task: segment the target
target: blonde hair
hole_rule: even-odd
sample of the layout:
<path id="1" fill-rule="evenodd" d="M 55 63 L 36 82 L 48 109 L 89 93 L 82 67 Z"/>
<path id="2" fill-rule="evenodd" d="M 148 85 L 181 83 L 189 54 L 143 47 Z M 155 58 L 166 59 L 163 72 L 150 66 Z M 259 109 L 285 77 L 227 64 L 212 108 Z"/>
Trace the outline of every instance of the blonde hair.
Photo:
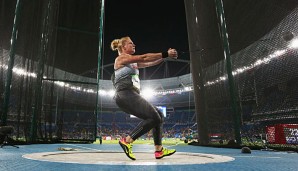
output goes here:
<path id="1" fill-rule="evenodd" d="M 111 49 L 114 51 L 118 50 L 120 52 L 122 51 L 122 47 L 125 43 L 126 41 L 130 40 L 130 37 L 126 36 L 127 37 L 123 37 L 119 39 L 114 39 L 111 43 Z"/>

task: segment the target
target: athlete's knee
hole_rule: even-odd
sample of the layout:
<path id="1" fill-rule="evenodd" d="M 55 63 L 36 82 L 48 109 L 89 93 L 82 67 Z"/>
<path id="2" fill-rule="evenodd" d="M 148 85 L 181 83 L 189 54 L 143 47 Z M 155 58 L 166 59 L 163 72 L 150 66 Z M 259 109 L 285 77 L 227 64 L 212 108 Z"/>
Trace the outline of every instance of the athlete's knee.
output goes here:
<path id="1" fill-rule="evenodd" d="M 164 116 L 162 112 L 157 109 L 158 117 L 159 115 L 158 119 L 158 123 L 163 123 L 164 121 Z"/>
<path id="2" fill-rule="evenodd" d="M 154 120 L 156 124 L 160 124 L 164 122 L 164 120 L 163 116 L 159 115 L 155 115 L 157 116 L 154 118 Z"/>
<path id="3" fill-rule="evenodd" d="M 163 123 L 163 119 L 162 119 L 158 116 L 151 118 L 146 120 L 147 122 L 148 123 L 153 127 L 159 124 Z"/>

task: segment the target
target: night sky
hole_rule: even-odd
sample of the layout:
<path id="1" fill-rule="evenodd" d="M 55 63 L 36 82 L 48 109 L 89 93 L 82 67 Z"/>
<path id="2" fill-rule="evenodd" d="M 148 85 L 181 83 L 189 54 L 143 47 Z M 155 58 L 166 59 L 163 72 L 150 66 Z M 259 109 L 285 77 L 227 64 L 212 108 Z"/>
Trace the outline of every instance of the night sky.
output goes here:
<path id="1" fill-rule="evenodd" d="M 164 0 L 160 1 L 154 0 L 149 1 L 131 0 L 124 1 L 114 0 L 105 0 L 105 7 L 103 45 L 103 52 L 101 65 L 107 65 L 113 63 L 117 53 L 110 49 L 110 44 L 113 39 L 120 38 L 124 36 L 130 36 L 133 41 L 136 45 L 136 54 L 165 51 L 169 48 L 175 48 L 179 51 L 188 51 L 188 45 L 187 30 L 184 5 L 184 0 Z M 58 51 L 56 67 L 63 68 L 67 71 L 82 75 L 92 77 L 96 77 L 97 68 L 98 50 L 99 18 L 100 2 L 96 0 L 83 1 L 81 0 L 73 0 L 70 4 L 70 0 L 62 1 L 60 5 L 58 40 L 57 46 Z M 177 74 L 177 67 L 186 67 L 180 74 L 189 73 L 189 68 L 185 66 L 185 63 L 177 63 L 169 62 L 168 71 L 168 77 Z M 165 74 L 165 66 L 163 66 L 150 78 L 162 78 Z M 113 73 L 113 67 L 106 67 L 102 73 L 104 79 L 109 79 L 112 71 Z M 147 78 L 159 67 L 157 66 L 150 69 L 146 69 Z M 184 59 L 189 60 L 189 57 L 181 54 L 180 59 Z M 174 67 L 176 69 L 170 70 Z"/>
<path id="2" fill-rule="evenodd" d="M 126 1 L 108 0 L 106 3 L 105 24 L 104 45 L 105 49 L 104 54 L 104 63 L 112 63 L 114 58 L 117 54 L 117 52 L 112 52 L 109 48 L 110 43 L 113 39 L 122 37 L 123 36 L 130 36 L 136 45 L 136 54 L 140 54 L 150 52 L 159 52 L 167 50 L 169 48 L 175 48 L 179 51 L 188 51 L 188 43 L 186 22 L 184 4 L 184 0 L 165 0 L 159 1 L 155 0 L 151 1 L 146 1 L 134 0 Z M 173 63 L 169 63 L 169 76 L 174 75 L 177 71 L 177 67 L 182 67 L 186 64 L 182 63 L 176 63 L 177 66 Z M 165 66 L 163 65 L 159 71 L 152 76 L 154 78 L 162 78 Z M 152 71 L 147 71 L 151 69 L 146 69 L 147 75 L 151 74 L 159 66 L 151 68 Z M 179 59 L 184 59 L 189 60 L 189 57 L 181 54 Z M 190 70 L 184 70 L 183 74 L 187 73 Z M 172 70 L 171 67 L 175 67 Z"/>
<path id="3" fill-rule="evenodd" d="M 136 45 L 136 54 L 140 54 L 150 52 L 159 52 L 167 50 L 169 48 L 175 48 L 179 51 L 187 51 L 188 49 L 187 29 L 186 22 L 184 4 L 184 0 L 164 0 L 160 1 L 154 0 L 148 1 L 132 0 L 128 1 L 106 0 L 105 31 L 105 39 L 104 63 L 112 63 L 114 58 L 117 54 L 117 52 L 112 52 L 109 48 L 110 43 L 113 39 L 122 37 L 123 36 L 130 36 L 133 41 Z M 163 74 L 161 69 L 155 77 L 156 79 Z M 180 55 L 180 59 L 189 59 L 189 57 Z M 170 70 L 170 72 L 177 70 L 177 68 Z M 153 71 L 148 71 L 147 75 Z M 173 72 L 169 74 L 171 75 L 175 74 Z M 181 66 L 186 65 L 180 63 Z M 170 63 L 170 67 L 174 65 Z"/>

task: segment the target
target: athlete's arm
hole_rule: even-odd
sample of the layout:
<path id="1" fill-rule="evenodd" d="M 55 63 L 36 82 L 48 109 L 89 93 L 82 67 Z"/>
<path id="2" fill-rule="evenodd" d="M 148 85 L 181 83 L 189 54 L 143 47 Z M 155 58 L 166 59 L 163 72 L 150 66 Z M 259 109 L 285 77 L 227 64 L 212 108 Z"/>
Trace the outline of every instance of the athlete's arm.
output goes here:
<path id="1" fill-rule="evenodd" d="M 156 65 L 162 62 L 162 59 L 166 57 L 177 58 L 177 54 L 178 55 L 176 50 L 171 48 L 166 52 L 166 55 L 163 54 L 165 53 L 148 53 L 140 55 L 135 55 L 123 54 L 117 57 L 115 61 L 114 68 L 115 69 L 117 69 L 122 67 L 127 64 L 134 63 L 138 63 L 138 66 L 141 68 L 147 67 L 151 66 Z"/>
<path id="2" fill-rule="evenodd" d="M 154 61 L 148 62 L 138 62 L 138 66 L 139 68 L 143 68 L 153 66 L 161 63 L 162 61 L 163 63 L 163 58 L 165 57 L 169 57 L 173 59 L 177 59 L 178 55 L 177 51 L 175 49 L 169 48 L 169 50 L 168 50 L 166 55 L 164 55 L 164 57 L 161 58 Z M 162 55 L 163 56 L 163 52 Z"/>
<path id="3" fill-rule="evenodd" d="M 161 59 L 158 59 L 152 62 L 140 62 L 136 64 L 138 64 L 138 68 L 144 68 L 157 65 L 163 62 L 165 60 Z"/>
<path id="4" fill-rule="evenodd" d="M 153 62 L 157 60 L 162 59 L 162 53 L 145 53 L 147 54 L 139 55 L 130 55 L 126 54 L 118 56 L 115 61 L 115 65 L 114 69 L 117 69 L 122 67 L 127 64 L 134 63 L 144 63 Z"/>

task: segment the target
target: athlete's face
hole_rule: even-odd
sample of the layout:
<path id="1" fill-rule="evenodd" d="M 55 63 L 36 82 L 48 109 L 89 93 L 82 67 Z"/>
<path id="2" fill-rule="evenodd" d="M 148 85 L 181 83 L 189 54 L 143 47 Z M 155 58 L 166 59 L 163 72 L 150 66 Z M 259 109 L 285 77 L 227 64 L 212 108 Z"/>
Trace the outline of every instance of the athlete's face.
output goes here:
<path id="1" fill-rule="evenodd" d="M 128 54 L 132 54 L 131 55 L 135 53 L 135 45 L 132 41 L 131 39 L 128 39 L 125 43 L 123 47 L 123 51 Z"/>

